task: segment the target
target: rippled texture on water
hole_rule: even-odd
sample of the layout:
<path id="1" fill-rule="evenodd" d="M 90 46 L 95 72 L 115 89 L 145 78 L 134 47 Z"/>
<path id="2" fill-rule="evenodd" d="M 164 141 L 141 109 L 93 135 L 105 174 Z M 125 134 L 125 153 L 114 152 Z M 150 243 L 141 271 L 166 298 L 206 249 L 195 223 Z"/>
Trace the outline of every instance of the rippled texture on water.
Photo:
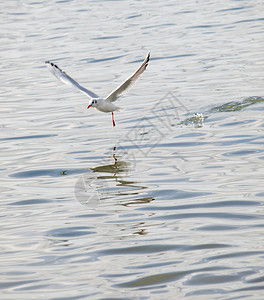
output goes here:
<path id="1" fill-rule="evenodd" d="M 1 244 L 0 267 L 1 271 L 0 298 L 7 299 L 263 299 L 264 264 L 263 235 L 263 198 L 264 154 L 263 115 L 264 109 L 263 86 L 263 3 L 259 1 L 169 1 L 165 3 L 152 1 L 74 1 L 53 2 L 5 1 L 1 4 L 1 147 Z M 135 70 L 150 49 L 152 54 L 148 69 L 132 89 L 117 104 L 126 110 L 116 114 L 117 127 L 111 128 L 111 115 L 86 110 L 88 98 L 58 82 L 43 65 L 45 60 L 54 61 L 75 79 L 101 96 L 105 96 Z"/>

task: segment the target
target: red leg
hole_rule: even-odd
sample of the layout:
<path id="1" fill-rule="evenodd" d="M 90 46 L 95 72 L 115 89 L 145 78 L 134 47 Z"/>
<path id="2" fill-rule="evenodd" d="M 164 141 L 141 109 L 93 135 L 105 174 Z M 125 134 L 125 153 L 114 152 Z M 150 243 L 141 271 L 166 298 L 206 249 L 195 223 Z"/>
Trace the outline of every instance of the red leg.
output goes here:
<path id="1" fill-rule="evenodd" d="M 115 127 L 114 115 L 112 111 L 112 117 L 113 127 Z"/>

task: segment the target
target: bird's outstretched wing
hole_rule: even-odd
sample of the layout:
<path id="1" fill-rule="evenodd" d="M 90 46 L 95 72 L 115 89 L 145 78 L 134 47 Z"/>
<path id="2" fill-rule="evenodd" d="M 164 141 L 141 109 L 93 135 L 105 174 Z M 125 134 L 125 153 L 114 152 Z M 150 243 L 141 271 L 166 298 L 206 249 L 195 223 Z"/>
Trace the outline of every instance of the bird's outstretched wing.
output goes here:
<path id="1" fill-rule="evenodd" d="M 145 70 L 148 64 L 150 57 L 150 51 L 147 55 L 147 56 L 144 61 L 135 73 L 124 82 L 117 88 L 106 97 L 105 100 L 112 102 L 116 101 L 127 89 L 133 85 L 133 84 Z"/>
<path id="2" fill-rule="evenodd" d="M 63 71 L 55 64 L 49 61 L 44 62 L 47 64 L 49 69 L 53 75 L 54 75 L 64 83 L 67 84 L 71 85 L 78 89 L 85 94 L 91 98 L 99 98 L 99 96 L 87 89 L 82 86 L 68 75 Z"/>

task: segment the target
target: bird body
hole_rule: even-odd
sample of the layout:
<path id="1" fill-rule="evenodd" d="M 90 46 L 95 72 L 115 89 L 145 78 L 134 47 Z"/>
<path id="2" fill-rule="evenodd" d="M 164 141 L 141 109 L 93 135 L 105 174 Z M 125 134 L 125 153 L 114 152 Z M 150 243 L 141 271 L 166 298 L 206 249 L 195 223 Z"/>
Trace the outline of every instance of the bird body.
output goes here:
<path id="1" fill-rule="evenodd" d="M 93 107 L 102 112 L 106 113 L 111 112 L 112 114 L 112 118 L 113 126 L 115 126 L 114 117 L 113 112 L 121 109 L 112 103 L 117 100 L 139 77 L 145 70 L 148 64 L 150 57 L 150 51 L 147 56 L 141 65 L 133 75 L 131 76 L 105 98 L 100 98 L 98 95 L 82 86 L 63 71 L 55 64 L 53 62 L 47 61 L 46 62 L 51 72 L 52 73 L 65 84 L 68 84 L 73 86 L 88 96 L 90 100 L 87 108 Z"/>
<path id="2" fill-rule="evenodd" d="M 102 98 L 95 98 L 91 99 L 87 108 L 93 107 L 98 110 L 102 112 L 109 113 L 107 112 L 112 112 L 120 110 L 120 108 L 113 104 L 113 103 Z"/>

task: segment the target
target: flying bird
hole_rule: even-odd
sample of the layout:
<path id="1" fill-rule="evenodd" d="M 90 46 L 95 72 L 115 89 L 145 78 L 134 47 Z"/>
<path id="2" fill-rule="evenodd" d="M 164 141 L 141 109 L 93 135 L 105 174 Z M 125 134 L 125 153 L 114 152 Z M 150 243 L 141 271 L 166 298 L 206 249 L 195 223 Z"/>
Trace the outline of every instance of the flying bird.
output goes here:
<path id="1" fill-rule="evenodd" d="M 113 104 L 121 95 L 123 95 L 126 90 L 133 85 L 133 84 L 145 70 L 148 64 L 150 57 L 150 51 L 143 62 L 133 75 L 131 76 L 105 98 L 100 98 L 98 95 L 82 86 L 68 75 L 55 64 L 49 61 L 44 62 L 48 65 L 49 70 L 59 79 L 64 83 L 71 85 L 78 89 L 90 98 L 90 100 L 87 109 L 93 107 L 100 111 L 107 113 L 110 112 L 112 113 L 112 119 L 113 127 L 115 126 L 114 115 L 113 111 L 118 111 L 120 108 Z"/>

